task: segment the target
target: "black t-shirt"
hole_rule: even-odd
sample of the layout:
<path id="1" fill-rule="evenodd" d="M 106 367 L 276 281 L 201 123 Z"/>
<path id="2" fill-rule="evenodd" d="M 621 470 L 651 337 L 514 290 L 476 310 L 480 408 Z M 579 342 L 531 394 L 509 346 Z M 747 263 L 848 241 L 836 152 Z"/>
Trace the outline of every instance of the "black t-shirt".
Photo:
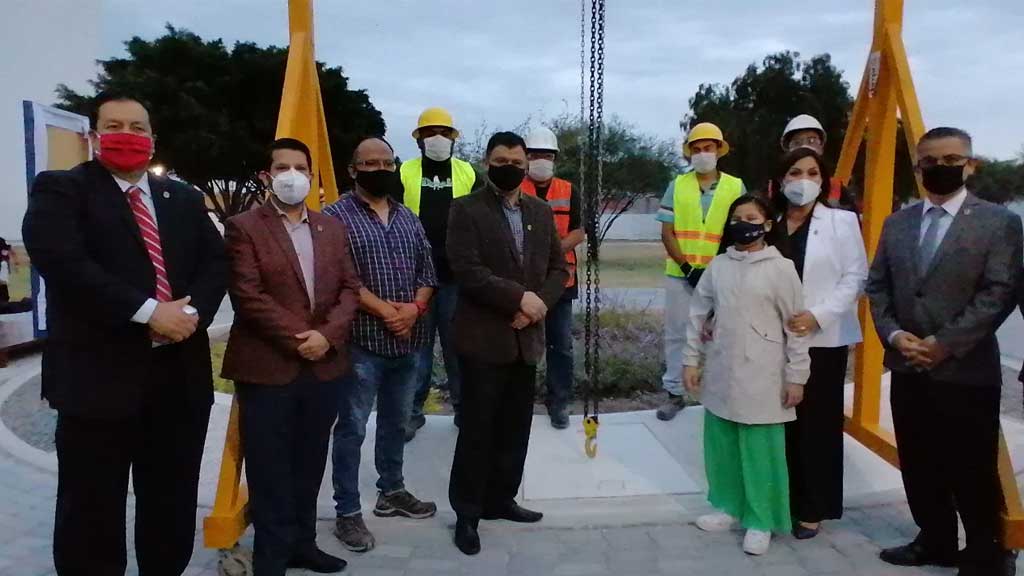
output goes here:
<path id="1" fill-rule="evenodd" d="M 447 229 L 449 212 L 453 198 L 452 161 L 438 162 L 423 156 L 422 161 L 422 174 L 419 217 L 432 248 L 432 255 L 438 279 L 443 284 L 450 283 L 453 279 L 446 252 Z"/>
<path id="2" fill-rule="evenodd" d="M 570 204 L 569 227 L 570 231 L 582 228 L 582 210 L 581 199 L 575 187 L 570 186 Z M 574 299 L 578 297 L 579 276 L 577 271 L 575 276 L 576 282 L 573 287 L 567 288 L 563 294 L 563 298 L 570 298 Z M 543 186 L 535 184 L 536 193 L 540 199 L 547 200 L 547 196 L 550 186 L 550 182 Z M 578 265 L 581 260 L 577 252 Z"/>
<path id="3" fill-rule="evenodd" d="M 788 239 L 789 243 L 790 257 L 794 264 L 799 277 L 803 280 L 804 265 L 811 218 L 809 216 L 802 225 L 790 235 Z M 780 224 L 786 226 L 785 218 Z"/>

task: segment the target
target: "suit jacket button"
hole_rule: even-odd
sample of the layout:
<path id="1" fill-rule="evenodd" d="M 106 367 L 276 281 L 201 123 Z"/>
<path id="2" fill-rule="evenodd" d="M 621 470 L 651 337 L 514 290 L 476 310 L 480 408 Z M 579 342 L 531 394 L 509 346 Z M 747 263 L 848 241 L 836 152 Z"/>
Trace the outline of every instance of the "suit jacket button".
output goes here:
<path id="1" fill-rule="evenodd" d="M 918 290 L 915 294 L 915 297 L 920 298 L 922 298 L 924 295 L 922 291 Z"/>

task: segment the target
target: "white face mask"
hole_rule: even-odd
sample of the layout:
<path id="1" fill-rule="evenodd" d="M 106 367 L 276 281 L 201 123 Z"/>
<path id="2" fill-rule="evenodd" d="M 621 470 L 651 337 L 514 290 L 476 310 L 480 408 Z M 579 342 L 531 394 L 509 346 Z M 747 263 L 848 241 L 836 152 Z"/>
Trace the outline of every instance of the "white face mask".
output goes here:
<path id="1" fill-rule="evenodd" d="M 712 172 L 716 169 L 718 157 L 716 152 L 703 152 L 701 153 L 693 154 L 690 160 L 690 162 L 694 169 L 699 174 L 706 174 Z"/>
<path id="2" fill-rule="evenodd" d="M 551 179 L 554 173 L 554 163 L 552 160 L 542 159 L 530 160 L 529 163 L 528 175 L 532 179 L 539 182 L 545 182 Z"/>
<path id="3" fill-rule="evenodd" d="M 424 148 L 424 154 L 427 158 L 439 162 L 447 161 L 451 156 L 452 152 L 453 141 L 441 135 L 435 135 L 423 140 Z"/>
<path id="4" fill-rule="evenodd" d="M 791 181 L 785 184 L 783 192 L 790 203 L 796 206 L 805 206 L 815 201 L 821 192 L 821 184 L 809 179 L 805 178 Z"/>
<path id="5" fill-rule="evenodd" d="M 280 173 L 273 177 L 272 185 L 272 189 L 276 197 L 285 205 L 293 206 L 304 202 L 309 192 L 311 184 L 310 179 L 305 175 L 293 168 L 288 171 Z"/>

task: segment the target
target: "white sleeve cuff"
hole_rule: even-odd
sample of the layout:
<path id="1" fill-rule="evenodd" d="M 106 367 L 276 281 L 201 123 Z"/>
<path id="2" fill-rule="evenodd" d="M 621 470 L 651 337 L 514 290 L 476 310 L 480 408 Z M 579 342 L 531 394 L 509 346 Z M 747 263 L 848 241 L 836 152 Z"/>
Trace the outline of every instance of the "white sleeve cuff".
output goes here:
<path id="1" fill-rule="evenodd" d="M 907 331 L 901 330 L 895 330 L 888 336 L 887 341 L 890 345 L 894 345 L 894 342 L 895 338 L 901 334 L 905 333 Z"/>
<path id="2" fill-rule="evenodd" d="M 154 299 L 150 298 L 142 305 L 132 318 L 132 322 L 143 324 L 148 324 L 158 304 L 158 302 Z"/>

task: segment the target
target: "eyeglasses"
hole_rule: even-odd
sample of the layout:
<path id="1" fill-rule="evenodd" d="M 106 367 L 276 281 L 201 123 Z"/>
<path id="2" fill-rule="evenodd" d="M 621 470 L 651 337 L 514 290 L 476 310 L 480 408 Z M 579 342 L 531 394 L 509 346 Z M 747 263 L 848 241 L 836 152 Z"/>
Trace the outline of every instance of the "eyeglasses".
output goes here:
<path id="1" fill-rule="evenodd" d="M 931 156 L 925 156 L 918 159 L 917 167 L 921 169 L 931 168 L 937 165 L 952 166 L 962 166 L 970 160 L 970 157 L 957 154 L 949 154 L 938 158 Z"/>
<path id="2" fill-rule="evenodd" d="M 374 169 L 380 169 L 393 170 L 396 166 L 396 162 L 390 158 L 386 160 L 361 160 L 354 163 L 355 166 L 359 168 Z"/>
<path id="3" fill-rule="evenodd" d="M 812 135 L 810 136 L 794 137 L 789 143 L 790 150 L 802 147 L 821 147 L 823 143 L 821 138 L 817 136 Z"/>

